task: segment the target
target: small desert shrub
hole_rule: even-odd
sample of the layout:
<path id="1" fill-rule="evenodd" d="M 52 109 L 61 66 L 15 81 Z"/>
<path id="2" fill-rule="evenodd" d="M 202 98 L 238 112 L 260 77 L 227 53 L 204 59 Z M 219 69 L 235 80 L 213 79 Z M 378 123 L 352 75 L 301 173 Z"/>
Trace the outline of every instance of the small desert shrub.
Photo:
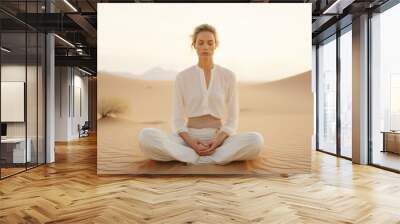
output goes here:
<path id="1" fill-rule="evenodd" d="M 126 103 L 122 100 L 118 98 L 105 98 L 101 100 L 99 105 L 98 106 L 98 119 L 109 117 L 118 117 L 118 115 L 125 113 L 128 109 L 128 107 Z"/>

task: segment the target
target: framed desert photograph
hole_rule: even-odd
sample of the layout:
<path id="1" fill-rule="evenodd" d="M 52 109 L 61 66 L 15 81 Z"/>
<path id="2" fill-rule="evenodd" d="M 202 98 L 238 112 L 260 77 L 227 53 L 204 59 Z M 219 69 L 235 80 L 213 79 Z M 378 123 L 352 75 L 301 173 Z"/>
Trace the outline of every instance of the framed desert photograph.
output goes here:
<path id="1" fill-rule="evenodd" d="M 313 101 L 311 73 L 311 4 L 205 4 L 111 4 L 98 4 L 98 99 L 97 174 L 289 174 L 310 172 L 311 142 L 313 131 Z"/>

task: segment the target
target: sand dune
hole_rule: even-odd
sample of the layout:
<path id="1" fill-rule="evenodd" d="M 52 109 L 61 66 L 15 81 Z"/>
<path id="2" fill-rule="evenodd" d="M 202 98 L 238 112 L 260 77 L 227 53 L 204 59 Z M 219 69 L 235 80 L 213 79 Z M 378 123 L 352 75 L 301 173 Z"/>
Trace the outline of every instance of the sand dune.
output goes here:
<path id="1" fill-rule="evenodd" d="M 310 73 L 304 73 L 277 81 L 262 83 L 253 83 L 249 84 L 243 83 L 239 84 L 239 88 L 241 108 L 246 112 L 250 112 L 266 114 L 308 114 L 312 113 L 313 107 L 311 87 L 311 77 Z"/>
<path id="2" fill-rule="evenodd" d="M 302 173 L 310 170 L 310 161 L 311 139 L 313 124 L 313 112 L 311 86 L 311 73 L 308 72 L 277 81 L 260 83 L 239 83 L 240 109 L 239 131 L 259 131 L 265 138 L 265 149 L 259 159 L 245 163 L 237 162 L 223 167 L 214 165 L 188 168 L 180 163 L 169 162 L 165 163 L 158 163 L 147 160 L 140 152 L 137 141 L 137 135 L 140 129 L 146 127 L 156 127 L 169 132 L 170 128 L 169 119 L 170 117 L 173 81 L 155 81 L 137 80 L 104 74 L 98 75 L 98 111 L 101 111 L 102 106 L 116 102 L 124 105 L 124 111 L 111 117 L 99 119 L 98 124 L 98 174 L 131 174 L 154 173 L 167 173 L 186 174 L 190 173 L 237 174 L 249 173 L 256 174 L 291 173 Z"/>

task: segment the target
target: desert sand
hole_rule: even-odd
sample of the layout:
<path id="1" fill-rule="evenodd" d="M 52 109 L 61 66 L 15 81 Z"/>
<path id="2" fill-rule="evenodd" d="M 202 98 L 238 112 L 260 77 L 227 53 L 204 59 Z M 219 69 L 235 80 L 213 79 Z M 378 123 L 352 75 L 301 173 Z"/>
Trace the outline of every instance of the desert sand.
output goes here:
<path id="1" fill-rule="evenodd" d="M 192 166 L 177 162 L 159 162 L 148 160 L 140 151 L 138 147 L 137 135 L 142 128 L 149 127 L 159 128 L 170 133 L 170 120 L 173 88 L 173 81 L 157 81 L 132 79 L 100 73 L 98 77 L 98 110 L 99 114 L 97 139 L 98 149 L 98 174 L 263 174 L 285 174 L 306 173 L 310 171 L 311 153 L 311 139 L 313 131 L 313 101 L 311 89 L 311 72 L 305 72 L 285 79 L 269 82 L 255 82 L 251 83 L 239 82 L 240 115 L 238 132 L 249 131 L 256 131 L 261 133 L 265 140 L 265 148 L 258 159 L 252 161 L 236 162 L 223 166 L 217 165 L 208 165 Z"/>

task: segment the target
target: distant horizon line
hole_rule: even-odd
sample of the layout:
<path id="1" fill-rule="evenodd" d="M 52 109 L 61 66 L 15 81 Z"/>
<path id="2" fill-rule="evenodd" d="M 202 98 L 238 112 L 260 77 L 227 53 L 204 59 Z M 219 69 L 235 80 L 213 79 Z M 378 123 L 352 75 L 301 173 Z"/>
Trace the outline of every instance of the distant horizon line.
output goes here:
<path id="1" fill-rule="evenodd" d="M 144 74 L 138 75 L 134 75 L 134 73 L 124 72 L 113 72 L 102 70 L 104 71 L 98 71 L 97 74 L 100 75 L 102 74 L 100 73 L 105 73 L 109 75 L 118 74 L 127 74 L 125 75 L 113 75 L 119 77 L 137 80 L 150 81 L 175 81 L 175 79 L 140 79 L 140 77 L 146 75 Z M 237 77 L 238 78 L 237 81 L 240 82 L 250 83 L 263 82 L 270 82 L 277 81 L 296 76 L 307 73 L 312 72 L 312 70 L 310 69 L 308 70 L 291 75 L 284 76 L 280 78 L 272 79 L 257 79 L 259 80 L 251 79 L 241 79 Z M 157 66 L 167 71 L 173 71 L 175 70 L 170 70 L 164 69 L 162 67 L 158 66 Z M 150 71 L 151 69 L 147 70 Z M 129 75 L 131 76 L 126 76 Z"/>

